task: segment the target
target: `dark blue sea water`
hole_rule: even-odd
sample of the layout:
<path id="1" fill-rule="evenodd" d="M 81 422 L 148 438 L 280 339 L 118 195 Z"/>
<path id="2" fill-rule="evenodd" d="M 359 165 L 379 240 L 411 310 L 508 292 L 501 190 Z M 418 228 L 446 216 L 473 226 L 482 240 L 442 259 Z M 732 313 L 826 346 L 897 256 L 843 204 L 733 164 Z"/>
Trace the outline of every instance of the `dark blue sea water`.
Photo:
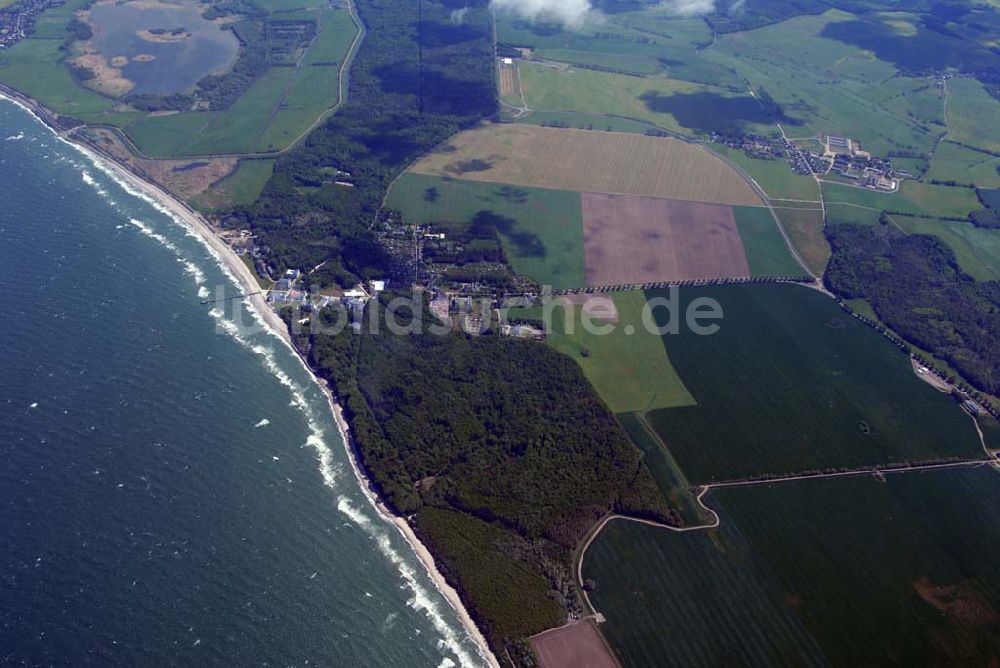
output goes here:
<path id="1" fill-rule="evenodd" d="M 480 663 L 480 656 L 400 535 L 371 508 L 355 479 L 323 397 L 295 356 L 275 337 L 259 330 L 246 306 L 235 302 L 228 312 L 200 304 L 200 296 L 237 289 L 201 242 L 168 216 L 132 194 L 16 106 L 0 100 L 0 623 L 0 663 L 367 665 L 443 666 Z"/>

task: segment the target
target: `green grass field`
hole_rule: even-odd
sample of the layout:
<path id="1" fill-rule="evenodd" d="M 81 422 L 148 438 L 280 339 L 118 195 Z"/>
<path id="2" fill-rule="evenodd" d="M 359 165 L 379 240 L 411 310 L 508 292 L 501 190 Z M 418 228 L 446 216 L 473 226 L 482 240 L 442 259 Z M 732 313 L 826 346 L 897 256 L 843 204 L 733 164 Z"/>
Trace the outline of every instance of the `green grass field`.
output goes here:
<path id="1" fill-rule="evenodd" d="M 771 199 L 786 199 L 819 201 L 820 197 L 819 186 L 813 178 L 793 173 L 786 159 L 765 160 L 748 157 L 744 151 L 730 148 L 722 144 L 707 144 L 709 149 L 723 156 L 746 172 Z M 804 206 L 806 204 L 798 203 L 793 206 Z"/>
<path id="2" fill-rule="evenodd" d="M 933 215 L 945 217 L 964 217 L 971 211 L 982 208 L 974 189 L 957 187 L 952 187 L 909 181 L 904 181 L 900 192 L 901 196 L 909 200 L 922 209 Z"/>
<path id="3" fill-rule="evenodd" d="M 953 181 L 961 183 L 973 183 L 980 188 L 1000 188 L 1000 158 L 969 149 L 950 142 L 946 141 L 939 146 L 932 159 L 926 176 L 927 180 Z"/>
<path id="4" fill-rule="evenodd" d="M 735 71 L 756 89 L 766 91 L 788 116 L 783 126 L 790 137 L 800 137 L 828 134 L 841 134 L 852 137 L 878 155 L 894 149 L 929 151 L 944 128 L 931 123 L 940 116 L 940 107 L 934 106 L 931 93 L 915 92 L 914 80 L 902 81 L 902 89 L 909 87 L 910 95 L 898 98 L 899 91 L 884 86 L 896 73 L 895 66 L 849 44 L 822 36 L 834 25 L 853 22 L 853 15 L 837 11 L 829 11 L 822 15 L 801 16 L 759 29 L 723 35 L 715 48 L 704 51 L 705 58 Z M 889 98 L 878 99 L 888 92 Z"/>
<path id="5" fill-rule="evenodd" d="M 662 337 L 643 327 L 643 310 L 646 304 L 645 295 L 641 290 L 609 294 L 619 311 L 619 321 L 608 334 L 586 332 L 580 319 L 579 308 L 572 309 L 572 321 L 562 307 L 554 310 L 548 344 L 576 360 L 609 408 L 615 413 L 632 412 L 643 412 L 657 408 L 691 405 L 695 402 L 679 378 L 664 348 Z"/>
<path id="6" fill-rule="evenodd" d="M 243 159 L 238 164 L 235 171 L 197 198 L 194 203 L 198 208 L 203 210 L 226 209 L 234 206 L 249 205 L 255 202 L 273 171 L 274 159 L 253 160 Z"/>
<path id="7" fill-rule="evenodd" d="M 733 207 L 734 216 L 751 272 L 752 276 L 803 276 L 806 272 L 792 256 L 769 210 L 763 207 Z"/>
<path id="8" fill-rule="evenodd" d="M 535 51 L 533 58 L 577 64 L 642 75 L 665 75 L 671 78 L 704 83 L 738 86 L 739 82 L 731 72 L 698 56 L 697 50 L 712 42 L 712 35 L 708 26 L 696 17 L 681 17 L 666 6 L 648 5 L 642 8 L 637 4 L 629 7 L 617 7 L 615 11 L 577 27 L 541 22 L 532 23 L 501 12 L 497 15 L 497 32 L 499 42 L 532 47 Z"/>
<path id="9" fill-rule="evenodd" d="M 786 285 L 693 287 L 681 290 L 682 309 L 695 297 L 713 297 L 723 308 L 724 318 L 716 335 L 698 336 L 681 322 L 680 334 L 663 336 L 668 357 L 697 405 L 652 411 L 648 418 L 691 481 L 698 483 L 760 475 L 952 457 L 981 456 L 978 439 L 967 417 L 951 399 L 916 378 L 908 358 L 880 335 L 840 310 L 828 296 L 803 287 Z M 668 314 L 661 308 L 654 313 L 662 323 Z"/>
<path id="10" fill-rule="evenodd" d="M 712 491 L 707 503 L 719 509 L 723 524 L 719 530 L 681 534 L 628 522 L 613 521 L 587 550 L 582 576 L 597 583 L 591 599 L 608 620 L 601 628 L 627 665 L 988 665 L 999 658 L 1000 568 L 991 557 L 1000 550 L 1000 477 L 988 469 L 889 475 L 884 483 L 870 477 L 808 481 Z"/>
<path id="11" fill-rule="evenodd" d="M 977 280 L 983 281 L 1000 279 L 1000 229 L 989 229 L 979 228 L 969 223 L 911 218 L 893 215 L 893 221 L 910 234 L 931 234 L 937 236 L 955 252 L 956 258 L 961 269 Z"/>
<path id="12" fill-rule="evenodd" d="M 404 221 L 415 223 L 442 221 L 457 223 L 472 222 L 477 215 L 490 216 L 498 229 L 509 261 L 517 273 L 531 277 L 541 284 L 560 289 L 585 286 L 580 195 L 574 192 L 464 181 L 407 173 L 394 184 L 387 198 L 387 206 L 403 211 Z"/>
<path id="13" fill-rule="evenodd" d="M 733 93 L 721 88 L 672 79 L 646 78 L 575 68 L 563 70 L 532 63 L 520 63 L 521 80 L 527 106 L 534 110 L 583 112 L 590 114 L 614 116 L 648 122 L 669 131 L 686 135 L 731 127 L 757 127 L 754 123 L 761 114 L 758 103 L 745 93 Z"/>
<path id="14" fill-rule="evenodd" d="M 956 78 L 949 81 L 950 97 L 947 107 L 948 136 L 949 140 L 970 145 L 990 151 L 1000 151 L 1000 125 L 994 121 L 1000 116 L 1000 102 L 989 95 L 977 80 L 965 78 Z"/>

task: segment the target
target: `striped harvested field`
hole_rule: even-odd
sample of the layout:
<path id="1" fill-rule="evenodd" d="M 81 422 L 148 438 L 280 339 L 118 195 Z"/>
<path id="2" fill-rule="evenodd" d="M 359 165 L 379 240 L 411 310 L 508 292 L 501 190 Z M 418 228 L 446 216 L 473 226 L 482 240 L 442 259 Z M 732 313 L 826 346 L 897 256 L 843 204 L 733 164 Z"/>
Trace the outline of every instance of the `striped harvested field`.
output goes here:
<path id="1" fill-rule="evenodd" d="M 629 133 L 553 128 L 516 124 L 484 124 L 478 128 L 460 133 L 411 167 L 411 172 L 466 180 L 589 192 L 664 198 L 721 204 L 761 206 L 761 200 L 744 178 L 718 157 L 699 146 L 669 137 L 651 137 Z"/>

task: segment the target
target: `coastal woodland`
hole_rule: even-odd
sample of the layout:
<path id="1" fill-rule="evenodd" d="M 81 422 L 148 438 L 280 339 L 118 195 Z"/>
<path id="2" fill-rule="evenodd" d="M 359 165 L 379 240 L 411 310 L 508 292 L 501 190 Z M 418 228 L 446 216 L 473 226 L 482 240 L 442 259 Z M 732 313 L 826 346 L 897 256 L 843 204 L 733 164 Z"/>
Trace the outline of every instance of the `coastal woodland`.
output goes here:
<path id="1" fill-rule="evenodd" d="M 936 237 L 929 235 L 907 235 L 890 226 L 834 225 L 826 228 L 833 252 L 825 277 L 827 288 L 845 299 L 863 298 L 869 302 L 881 321 L 909 341 L 944 360 L 977 388 L 994 395 L 1000 394 L 1000 281 L 976 281 L 962 272 L 957 263 L 954 252 Z"/>
<path id="2" fill-rule="evenodd" d="M 364 24 L 379 27 L 367 33 L 359 48 L 350 73 L 350 93 L 347 103 L 298 147 L 281 157 L 275 164 L 274 173 L 255 205 L 234 211 L 229 225 L 252 228 L 277 267 L 322 267 L 310 277 L 317 282 L 347 284 L 382 273 L 388 260 L 370 228 L 390 182 L 414 159 L 458 131 L 496 113 L 491 32 L 486 1 L 456 3 L 452 0 L 408 2 L 393 0 L 357 0 L 356 5 Z M 349 177 L 352 187 L 337 184 L 338 176 Z M 467 8 L 457 22 L 451 13 Z"/>
<path id="3" fill-rule="evenodd" d="M 371 325 L 385 322 L 386 295 L 369 303 L 357 331 L 349 326 L 336 335 L 300 332 L 296 341 L 342 401 L 362 461 L 374 487 L 392 510 L 407 517 L 432 550 L 444 574 L 457 588 L 492 645 L 529 662 L 530 651 L 524 641 L 527 636 L 564 623 L 567 613 L 582 612 L 572 568 L 572 551 L 598 519 L 610 511 L 667 522 L 673 518 L 637 450 L 586 379 L 576 361 L 541 343 L 492 335 L 468 336 L 458 331 L 442 335 L 427 333 L 434 316 L 397 311 L 398 323 L 419 333 L 398 336 Z M 328 327 L 335 322 L 338 314 L 329 309 L 316 316 Z"/>

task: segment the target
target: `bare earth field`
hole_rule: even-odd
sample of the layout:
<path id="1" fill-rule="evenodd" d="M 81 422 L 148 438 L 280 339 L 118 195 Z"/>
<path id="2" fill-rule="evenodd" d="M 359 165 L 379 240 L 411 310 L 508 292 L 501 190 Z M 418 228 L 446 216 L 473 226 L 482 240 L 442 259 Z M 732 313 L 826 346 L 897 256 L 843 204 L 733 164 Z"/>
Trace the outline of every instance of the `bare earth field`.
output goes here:
<path id="1" fill-rule="evenodd" d="M 461 133 L 422 159 L 410 169 L 415 173 L 469 180 L 558 189 L 675 199 L 722 204 L 759 206 L 763 203 L 746 181 L 717 156 L 696 145 L 668 137 L 650 137 L 629 133 L 552 128 L 518 124 L 485 124 L 477 128 Z"/>
<path id="2" fill-rule="evenodd" d="M 731 206 L 685 201 L 587 193 L 582 193 L 585 273 L 588 286 L 635 284 L 712 278 L 749 277 L 751 273 Z"/>
<path id="3" fill-rule="evenodd" d="M 618 668 L 619 664 L 610 651 L 594 624 L 589 619 L 572 624 L 543 632 L 529 639 L 541 668 Z"/>
<path id="4" fill-rule="evenodd" d="M 499 66 L 499 90 L 501 97 L 508 98 L 520 98 L 520 90 L 517 81 L 515 66 L 501 63 Z"/>

